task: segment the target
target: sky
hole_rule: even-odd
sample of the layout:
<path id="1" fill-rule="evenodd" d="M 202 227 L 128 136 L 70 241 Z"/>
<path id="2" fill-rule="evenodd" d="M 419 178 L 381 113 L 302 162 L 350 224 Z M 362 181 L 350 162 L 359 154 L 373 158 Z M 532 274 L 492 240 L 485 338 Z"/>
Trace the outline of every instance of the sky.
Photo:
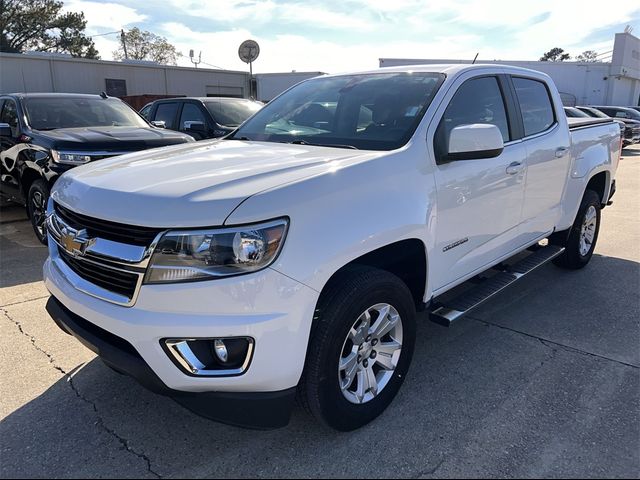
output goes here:
<path id="1" fill-rule="evenodd" d="M 378 68 L 380 57 L 447 59 L 471 59 L 478 53 L 481 60 L 536 60 L 552 47 L 560 47 L 574 56 L 586 50 L 593 50 L 605 54 L 613 48 L 613 35 L 631 24 L 636 35 L 640 34 L 640 2 L 629 0 L 613 3 L 615 9 L 590 0 L 340 0 L 163 0 L 128 1 L 124 0 L 63 0 L 66 11 L 83 11 L 87 20 L 87 35 L 96 35 L 136 27 L 165 37 L 184 54 L 177 64 L 190 67 L 189 49 L 202 53 L 202 67 L 216 67 L 246 71 L 248 66 L 239 60 L 237 50 L 242 40 L 253 39 L 260 44 L 261 54 L 254 64 L 254 72 L 320 71 L 330 73 Z M 119 36 L 110 34 L 93 37 L 102 59 L 109 60 L 118 46 Z"/>

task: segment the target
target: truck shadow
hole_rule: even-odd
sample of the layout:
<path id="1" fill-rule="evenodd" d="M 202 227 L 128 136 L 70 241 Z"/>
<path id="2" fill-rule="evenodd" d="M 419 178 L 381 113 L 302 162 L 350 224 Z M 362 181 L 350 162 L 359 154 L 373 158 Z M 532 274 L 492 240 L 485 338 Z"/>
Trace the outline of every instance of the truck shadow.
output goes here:
<path id="1" fill-rule="evenodd" d="M 151 471 L 163 476 L 196 477 L 305 477 L 312 476 L 405 477 L 433 473 L 449 458 L 448 474 L 463 474 L 455 467 L 471 460 L 470 471 L 482 476 L 498 471 L 507 476 L 532 473 L 543 455 L 547 465 L 571 463 L 572 475 L 589 475 L 588 464 L 580 459 L 605 457 L 611 464 L 610 475 L 624 475 L 637 470 L 639 461 L 637 453 L 638 423 L 632 420 L 637 404 L 638 381 L 637 364 L 640 263 L 597 255 L 587 271 L 563 272 L 550 265 L 540 269 L 449 330 L 430 323 L 424 314 L 419 315 L 417 343 L 412 369 L 395 402 L 380 418 L 358 431 L 340 434 L 323 428 L 297 406 L 288 428 L 263 432 L 245 430 L 210 422 L 194 415 L 168 399 L 148 392 L 134 381 L 113 372 L 96 359 L 65 376 L 32 401 L 13 412 L 0 422 L 2 449 L 1 476 L 145 476 Z M 619 425 L 605 448 L 598 440 L 601 431 L 610 431 L 612 425 Z M 544 288 L 557 283 L 563 288 Z M 554 477 L 553 467 L 545 473 Z M 557 446 L 548 450 L 550 440 Z"/>

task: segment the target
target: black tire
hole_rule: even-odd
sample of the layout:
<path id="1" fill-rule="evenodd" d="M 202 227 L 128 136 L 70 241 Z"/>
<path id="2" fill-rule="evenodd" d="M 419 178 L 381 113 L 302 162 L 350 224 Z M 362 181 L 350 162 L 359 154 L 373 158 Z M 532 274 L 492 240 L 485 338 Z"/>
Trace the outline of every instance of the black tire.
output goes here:
<path id="1" fill-rule="evenodd" d="M 415 307 L 411 293 L 404 282 L 391 273 L 370 267 L 356 267 L 346 271 L 333 280 L 323 293 L 319 302 L 310 340 L 304 372 L 298 390 L 300 402 L 316 419 L 328 426 L 340 431 L 350 431 L 363 426 L 376 418 L 389 406 L 399 390 L 408 371 L 414 351 L 416 326 L 415 321 Z M 362 313 L 372 306 L 385 302 L 395 308 L 400 316 L 402 324 L 402 348 L 398 362 L 392 376 L 386 385 L 373 399 L 361 404 L 352 403 L 345 398 L 339 384 L 338 367 L 346 337 Z"/>
<path id="2" fill-rule="evenodd" d="M 595 249 L 599 232 L 601 216 L 601 201 L 599 195 L 595 192 L 591 190 L 586 190 L 573 225 L 570 230 L 568 235 L 552 237 L 551 241 L 553 244 L 565 247 L 565 251 L 553 260 L 554 264 L 562 268 L 571 269 L 580 269 L 586 266 L 589 262 Z M 583 254 L 581 251 L 581 240 L 583 224 L 586 216 L 592 206 L 595 210 L 596 214 L 596 222 L 593 240 L 587 253 Z"/>
<path id="3" fill-rule="evenodd" d="M 27 207 L 30 220 L 35 234 L 38 239 L 43 245 L 47 245 L 47 237 L 45 221 L 47 204 L 49 196 L 49 189 L 47 184 L 44 180 L 38 179 L 33 182 L 29 189 L 27 197 Z"/>

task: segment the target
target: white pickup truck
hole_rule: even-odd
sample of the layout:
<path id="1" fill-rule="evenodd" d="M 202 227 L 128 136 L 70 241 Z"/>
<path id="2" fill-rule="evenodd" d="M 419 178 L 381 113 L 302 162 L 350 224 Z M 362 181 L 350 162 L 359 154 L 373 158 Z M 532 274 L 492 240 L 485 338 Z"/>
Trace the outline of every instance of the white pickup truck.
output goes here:
<path id="1" fill-rule="evenodd" d="M 299 84 L 278 97 L 226 138 L 135 153 L 72 169 L 56 182 L 48 208 L 49 257 L 43 271 L 51 296 L 46 308 L 59 326 L 99 354 L 106 364 L 208 418 L 246 427 L 271 428 L 287 425 L 295 396 L 318 420 L 340 431 L 355 429 L 374 419 L 393 401 L 408 371 L 414 348 L 417 310 L 445 326 L 548 260 L 574 270 L 589 263 L 598 237 L 601 209 L 610 202 L 621 148 L 620 129 L 612 120 L 591 119 L 568 124 L 558 92 L 549 77 L 539 72 L 499 65 L 434 65 L 319 77 Z M 474 277 L 474 286 L 457 295 L 449 290 Z"/>

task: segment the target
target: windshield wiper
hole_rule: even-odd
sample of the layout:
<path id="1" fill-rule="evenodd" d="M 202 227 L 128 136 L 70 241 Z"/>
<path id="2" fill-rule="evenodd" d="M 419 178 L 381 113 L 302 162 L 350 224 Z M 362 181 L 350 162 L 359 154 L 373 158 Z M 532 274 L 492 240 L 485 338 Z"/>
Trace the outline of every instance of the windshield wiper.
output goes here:
<path id="1" fill-rule="evenodd" d="M 283 143 L 294 144 L 298 145 L 321 146 L 334 148 L 338 148 L 353 149 L 358 150 L 358 148 L 352 145 L 344 144 L 332 144 L 314 143 L 308 142 L 304 140 L 294 140 L 289 142 L 281 142 Z"/>

